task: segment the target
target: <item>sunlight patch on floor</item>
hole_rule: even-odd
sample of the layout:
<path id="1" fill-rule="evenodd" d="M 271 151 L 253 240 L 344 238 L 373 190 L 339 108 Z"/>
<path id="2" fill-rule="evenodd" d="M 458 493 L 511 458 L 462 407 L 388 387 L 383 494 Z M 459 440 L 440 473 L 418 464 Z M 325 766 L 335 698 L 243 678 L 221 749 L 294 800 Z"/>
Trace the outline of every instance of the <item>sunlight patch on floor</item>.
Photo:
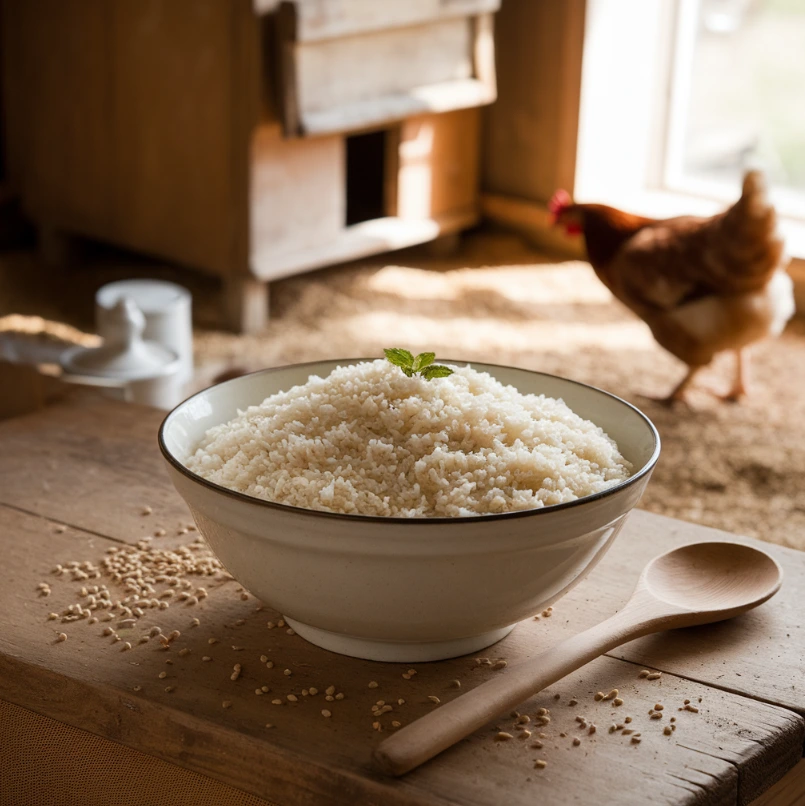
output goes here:
<path id="1" fill-rule="evenodd" d="M 507 266 L 453 270 L 448 272 L 437 272 L 405 266 L 387 266 L 368 276 L 365 280 L 367 290 L 413 300 L 456 300 L 468 292 L 486 291 L 519 303 L 608 305 L 613 297 L 586 263 L 569 262 L 555 265 Z"/>
<path id="2" fill-rule="evenodd" d="M 426 348 L 437 343 L 443 348 L 455 346 L 456 355 L 460 355 L 462 350 L 493 349 L 509 352 L 520 350 L 535 352 L 573 353 L 585 347 L 627 352 L 655 350 L 656 346 L 649 330 L 641 320 L 591 325 L 580 322 L 563 322 L 535 320 L 528 322 L 517 321 L 513 323 L 497 318 L 478 319 L 469 317 L 453 316 L 439 319 L 407 313 L 399 314 L 385 312 L 365 312 L 341 318 L 339 331 L 357 340 L 365 340 L 375 334 L 388 334 L 389 343 L 400 344 L 412 348 Z"/>
<path id="3" fill-rule="evenodd" d="M 63 322 L 36 316 L 11 314 L 0 317 L 0 359 L 16 363 L 36 364 L 57 362 L 62 352 L 73 345 L 88 347 L 100 347 L 101 341 L 99 336 L 81 331 Z"/>

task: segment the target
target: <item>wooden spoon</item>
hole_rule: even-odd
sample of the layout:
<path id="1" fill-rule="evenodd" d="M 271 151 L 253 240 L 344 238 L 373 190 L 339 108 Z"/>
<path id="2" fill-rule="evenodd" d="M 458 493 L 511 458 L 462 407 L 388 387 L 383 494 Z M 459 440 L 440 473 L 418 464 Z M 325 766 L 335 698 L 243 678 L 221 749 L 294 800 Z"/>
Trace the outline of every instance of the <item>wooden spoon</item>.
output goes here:
<path id="1" fill-rule="evenodd" d="M 622 610 L 603 622 L 508 670 L 410 724 L 382 742 L 374 752 L 374 764 L 384 773 L 396 776 L 405 774 L 540 691 L 604 653 L 633 639 L 667 629 L 695 626 L 731 618 L 760 605 L 780 590 L 782 570 L 775 560 L 763 551 L 741 544 L 726 542 L 702 542 L 681 547 L 653 559 L 643 570 L 632 596 Z"/>

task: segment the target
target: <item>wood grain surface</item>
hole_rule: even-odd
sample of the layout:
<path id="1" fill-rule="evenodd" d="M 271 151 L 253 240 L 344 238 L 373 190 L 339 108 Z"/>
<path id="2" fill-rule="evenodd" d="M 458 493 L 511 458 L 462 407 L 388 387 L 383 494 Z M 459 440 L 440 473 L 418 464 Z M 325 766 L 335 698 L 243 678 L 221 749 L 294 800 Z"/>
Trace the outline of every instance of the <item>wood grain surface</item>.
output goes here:
<path id="1" fill-rule="evenodd" d="M 110 23 L 109 5 L 101 0 L 49 4 L 34 0 L 24 3 L 6 3 L 2 8 L 4 103 L 4 135 L 10 179 L 25 201 L 26 211 L 44 222 L 81 231 L 95 227 L 111 229 L 114 225 L 113 155 L 110 146 L 105 113 L 114 78 L 108 67 L 107 54 L 103 44 Z"/>
<path id="2" fill-rule="evenodd" d="M 401 18 L 398 13 L 401 6 L 350 0 L 337 6 L 285 1 L 279 5 L 276 24 L 276 66 L 284 132 L 290 136 L 334 134 L 384 125 L 417 115 L 476 107 L 491 103 L 496 96 L 492 13 L 498 4 L 494 2 L 465 2 L 436 5 L 430 0 L 407 9 Z M 337 83 L 329 79 L 337 74 Z"/>
<path id="3" fill-rule="evenodd" d="M 496 61 L 498 88 L 498 101 L 484 112 L 483 185 L 486 192 L 533 201 L 547 201 L 558 187 L 573 187 L 575 170 L 582 60 L 585 31 L 586 2 L 579 0 L 556 3 L 545 0 L 507 0 L 495 17 Z"/>
<path id="4" fill-rule="evenodd" d="M 471 27 L 467 19 L 459 17 L 419 26 L 385 30 L 357 38 L 330 39 L 312 44 L 298 44 L 296 51 L 297 89 L 302 120 L 306 114 L 352 103 L 359 100 L 402 93 L 418 87 L 445 81 L 470 78 L 472 74 L 471 51 Z M 334 75 L 338 77 L 337 83 L 327 79 Z"/>
<path id="5" fill-rule="evenodd" d="M 266 259 L 329 244 L 342 231 L 346 217 L 345 172 L 346 155 L 344 139 L 340 137 L 324 137 L 311 140 L 285 139 L 277 124 L 265 124 L 255 131 L 252 143 L 250 197 L 251 263 L 256 264 Z"/>
<path id="6" fill-rule="evenodd" d="M 450 18 L 493 12 L 500 8 L 500 0 L 419 0 L 408 0 L 404 3 L 378 3 L 374 0 L 342 0 L 337 3 L 324 3 L 308 0 L 298 0 L 293 4 L 298 8 L 299 24 L 298 38 L 301 43 L 340 37 L 349 37 L 392 28 L 408 27 Z"/>
<path id="7" fill-rule="evenodd" d="M 46 619 L 75 601 L 80 585 L 49 573 L 56 563 L 103 559 L 107 548 L 129 544 L 164 527 L 168 534 L 153 541 L 169 548 L 192 542 L 195 533 L 177 534 L 190 518 L 163 471 L 155 436 L 161 413 L 128 405 L 82 400 L 0 424 L 0 536 L 4 560 L 0 573 L 0 698 L 210 776 L 255 795 L 284 804 L 511 804 L 596 802 L 605 792 L 613 803 L 745 804 L 757 797 L 800 760 L 805 732 L 805 697 L 799 684 L 803 644 L 795 592 L 805 573 L 805 563 L 798 553 L 763 544 L 783 564 L 787 577 L 780 595 L 732 624 L 690 629 L 626 645 L 620 658 L 602 657 L 517 708 L 535 721 L 537 708 L 550 708 L 551 721 L 526 739 L 494 740 L 499 730 L 516 735 L 513 716 L 496 721 L 399 781 L 372 772 L 370 753 L 397 720 L 404 724 L 428 712 L 465 690 L 506 671 L 478 665 L 473 657 L 413 666 L 418 673 L 405 680 L 408 666 L 368 662 L 327 653 L 267 623 L 280 617 L 224 578 L 205 584 L 210 595 L 194 606 L 175 605 L 140 622 L 182 632 L 168 652 L 149 642 L 123 652 L 87 620 L 66 624 Z M 626 600 L 645 560 L 675 545 L 713 537 L 712 530 L 636 512 L 606 558 L 584 583 L 555 605 L 552 617 L 522 622 L 508 638 L 483 653 L 513 664 L 612 613 Z M 595 692 L 618 688 L 623 705 L 594 701 Z M 653 682 L 638 677 L 643 664 L 666 672 Z M 619 724 L 642 733 L 639 745 L 609 725 Z M 395 709 L 377 720 L 371 708 L 381 698 Z M 345 695 L 343 700 L 324 702 L 324 691 L 330 684 Z M 665 705 L 664 718 L 653 721 L 647 713 L 657 702 Z M 595 735 L 579 729 L 577 715 L 597 724 Z M 670 737 L 662 731 L 674 716 L 678 727 Z M 699 713 L 676 710 L 689 698 Z M 51 595 L 38 596 L 39 582 L 49 582 Z M 243 665 L 239 679 L 230 680 L 235 662 Z M 544 769 L 533 768 L 537 758 L 548 762 Z M 61 629 L 69 638 L 54 642 Z M 313 685 L 320 693 L 301 695 Z M 272 691 L 255 695 L 262 684 Z M 269 670 L 260 655 L 274 661 Z"/>
<path id="8" fill-rule="evenodd" d="M 394 201 L 390 206 L 394 214 L 405 219 L 422 219 L 435 218 L 459 210 L 478 211 L 478 187 L 477 158 L 480 135 L 480 110 L 473 108 L 436 115 L 426 115 L 407 119 L 400 124 L 393 146 L 398 167 L 395 173 Z"/>
<path id="9" fill-rule="evenodd" d="M 803 802 L 803 792 L 805 792 L 805 760 L 798 763 L 787 775 L 752 803 L 751 806 L 797 806 Z"/>
<path id="10" fill-rule="evenodd" d="M 258 52 L 257 21 L 249 0 L 148 0 L 139 4 L 98 0 L 31 0 L 3 5 L 3 40 L 9 153 L 13 184 L 38 224 L 119 244 L 223 275 L 247 274 L 248 143 L 258 115 L 255 60 Z"/>
<path id="11" fill-rule="evenodd" d="M 105 401 L 76 397 L 63 404 L 36 415 L 0 422 L 0 502 L 63 523 L 119 540 L 134 543 L 158 526 L 174 529 L 188 522 L 188 510 L 171 485 L 157 447 L 157 429 L 164 415 L 158 411 L 120 405 L 111 406 Z M 159 511 L 159 524 L 144 519 L 140 512 L 148 505 Z"/>

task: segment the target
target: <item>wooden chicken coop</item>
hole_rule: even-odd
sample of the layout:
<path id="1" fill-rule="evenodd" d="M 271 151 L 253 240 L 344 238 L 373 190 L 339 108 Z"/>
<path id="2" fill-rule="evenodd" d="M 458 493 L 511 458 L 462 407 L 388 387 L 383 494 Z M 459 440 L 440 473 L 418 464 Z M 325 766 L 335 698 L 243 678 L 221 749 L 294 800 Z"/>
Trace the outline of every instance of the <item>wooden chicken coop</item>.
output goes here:
<path id="1" fill-rule="evenodd" d="M 50 254 L 62 253 L 67 237 L 78 235 L 109 242 L 222 276 L 229 322 L 238 331 L 260 331 L 267 318 L 269 281 L 338 262 L 435 239 L 473 225 L 478 216 L 479 107 L 496 98 L 492 20 L 500 0 L 252 0 L 27 0 L 3 4 L 4 95 L 9 175 Z"/>

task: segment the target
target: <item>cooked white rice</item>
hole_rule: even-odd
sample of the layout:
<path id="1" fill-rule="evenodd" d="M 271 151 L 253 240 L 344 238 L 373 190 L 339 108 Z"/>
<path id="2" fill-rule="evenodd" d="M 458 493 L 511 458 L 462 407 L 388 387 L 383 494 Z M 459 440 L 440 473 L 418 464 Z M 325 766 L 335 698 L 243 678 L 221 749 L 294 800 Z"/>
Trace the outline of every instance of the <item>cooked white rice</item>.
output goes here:
<path id="1" fill-rule="evenodd" d="M 419 517 L 476 515 L 530 509 L 571 501 L 605 489 L 629 477 L 631 467 L 601 428 L 575 414 L 562 400 L 522 393 L 469 366 L 455 368 L 454 375 L 439 379 L 409 378 L 385 359 L 338 368 L 325 378 L 311 376 L 307 383 L 271 396 L 227 423 L 209 430 L 187 463 L 188 469 L 217 484 L 258 498 L 309 509 L 365 515 Z"/>

